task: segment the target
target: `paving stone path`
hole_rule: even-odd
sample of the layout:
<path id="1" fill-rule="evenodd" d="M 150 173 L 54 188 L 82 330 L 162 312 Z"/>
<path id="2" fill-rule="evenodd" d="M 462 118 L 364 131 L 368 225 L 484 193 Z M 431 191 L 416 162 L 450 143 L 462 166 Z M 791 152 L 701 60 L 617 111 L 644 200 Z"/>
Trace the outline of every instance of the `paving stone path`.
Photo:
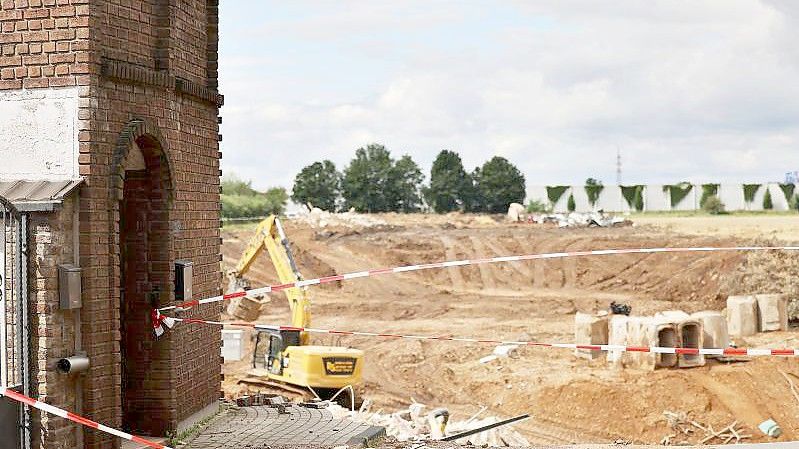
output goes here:
<path id="1" fill-rule="evenodd" d="M 359 446 L 376 440 L 385 435 L 385 428 L 355 422 L 347 419 L 334 419 L 328 410 L 289 404 L 283 407 L 269 406 L 270 405 L 232 408 L 216 419 L 196 437 L 185 446 L 186 449 L 265 449 L 270 446 L 293 445 L 311 445 L 321 447 L 330 447 L 340 445 Z"/>

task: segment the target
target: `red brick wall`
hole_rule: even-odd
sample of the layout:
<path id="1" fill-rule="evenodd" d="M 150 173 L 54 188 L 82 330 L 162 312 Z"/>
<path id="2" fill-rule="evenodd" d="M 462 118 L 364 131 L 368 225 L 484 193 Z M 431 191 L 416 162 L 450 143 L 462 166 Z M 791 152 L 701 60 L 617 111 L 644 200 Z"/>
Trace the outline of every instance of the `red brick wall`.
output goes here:
<path id="1" fill-rule="evenodd" d="M 75 194 L 65 200 L 62 208 L 56 213 L 36 213 L 31 216 L 29 227 L 29 264 L 31 272 L 35 274 L 35 281 L 28 286 L 31 299 L 31 325 L 36 336 L 32 341 L 31 353 L 36 357 L 36 362 L 32 367 L 32 393 L 43 401 L 73 410 L 77 409 L 76 387 L 77 377 L 58 373 L 55 367 L 58 359 L 75 355 L 75 331 L 72 311 L 60 311 L 58 284 L 58 265 L 75 262 L 73 252 L 75 244 L 73 219 L 77 201 Z M 63 419 L 34 411 L 33 416 L 38 428 L 33 433 L 35 448 L 47 442 L 46 447 L 58 447 L 55 442 L 63 447 L 78 447 L 74 425 Z M 44 435 L 47 441 L 41 440 Z"/>
<path id="2" fill-rule="evenodd" d="M 0 77 L 0 89 L 9 89 L 51 87 L 84 85 L 89 83 L 88 49 L 89 45 L 89 0 L 0 0 Z"/>
<path id="3" fill-rule="evenodd" d="M 167 284 L 160 304 L 174 302 L 172 260 L 183 259 L 194 261 L 194 297 L 220 294 L 219 172 L 218 111 L 221 98 L 216 93 L 216 60 L 217 0 L 93 0 L 0 0 L 0 89 L 37 88 L 79 85 L 79 170 L 85 181 L 79 192 L 80 230 L 80 263 L 83 269 L 82 343 L 93 364 L 86 376 L 83 400 L 85 415 L 112 426 L 123 426 L 121 346 L 123 328 L 120 324 L 122 276 L 121 268 L 120 207 L 123 191 L 122 167 L 133 141 L 156 143 L 167 174 L 162 185 L 167 197 L 167 211 L 152 220 L 153 235 L 164 235 L 169 247 L 152 247 L 152 258 L 142 262 L 159 284 Z M 174 429 L 177 423 L 214 402 L 220 394 L 220 338 L 218 328 L 182 326 L 155 342 L 149 331 L 137 336 L 150 354 L 148 370 L 139 372 L 134 388 L 141 400 L 134 407 L 142 417 L 149 408 L 155 424 L 146 431 L 162 433 Z M 55 405 L 75 408 L 74 385 L 52 371 L 51 361 L 74 350 L 74 336 L 68 312 L 57 311 L 51 277 L 54 258 L 41 261 L 43 272 L 37 274 L 37 340 L 34 380 L 41 394 Z M 61 420 L 39 419 L 42 448 L 68 447 L 77 440 L 76 427 Z M 85 448 L 116 448 L 120 441 L 95 431 L 85 431 Z M 217 317 L 221 306 L 205 306 L 186 313 L 190 316 Z M 140 317 L 128 326 L 139 325 L 149 330 L 150 324 Z M 46 220 L 62 220 L 57 213 Z"/>

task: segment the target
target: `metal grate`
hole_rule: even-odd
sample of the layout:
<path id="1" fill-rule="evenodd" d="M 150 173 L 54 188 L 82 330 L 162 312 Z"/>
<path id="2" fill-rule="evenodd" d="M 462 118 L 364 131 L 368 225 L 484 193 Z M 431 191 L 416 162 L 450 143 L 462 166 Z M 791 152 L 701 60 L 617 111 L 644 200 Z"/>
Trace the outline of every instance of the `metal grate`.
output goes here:
<path id="1" fill-rule="evenodd" d="M 14 287 L 18 285 L 20 278 L 20 268 L 16 255 L 20 252 L 17 246 L 19 235 L 18 217 L 4 205 L 0 204 L 0 227 L 2 231 L 0 235 L 0 290 L 2 294 L 0 301 L 0 364 L 0 385 L 11 388 L 20 386 L 22 382 L 21 363 L 21 349 L 18 341 L 21 336 L 19 323 L 21 318 L 19 289 Z"/>
<path id="2" fill-rule="evenodd" d="M 30 395 L 29 368 L 30 352 L 29 313 L 26 300 L 28 283 L 27 260 L 27 215 L 19 214 L 17 210 L 1 196 L 0 199 L 0 385 Z M 28 407 L 13 406 L 18 407 L 19 419 L 17 423 L 7 419 L 0 431 L 0 446 L 26 448 L 30 447 L 30 412 Z M 8 409 L 9 403 L 1 404 L 0 414 L 7 418 L 12 409 Z M 19 431 L 19 439 L 15 434 Z"/>

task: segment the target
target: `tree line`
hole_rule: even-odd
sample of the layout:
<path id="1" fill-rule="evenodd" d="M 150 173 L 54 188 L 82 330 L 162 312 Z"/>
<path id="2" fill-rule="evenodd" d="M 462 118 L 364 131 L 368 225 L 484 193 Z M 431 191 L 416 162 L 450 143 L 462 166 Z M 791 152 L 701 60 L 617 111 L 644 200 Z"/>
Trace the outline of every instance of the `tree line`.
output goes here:
<path id="1" fill-rule="evenodd" d="M 504 213 L 511 202 L 522 203 L 526 195 L 524 175 L 504 157 L 495 156 L 469 173 L 465 170 L 460 156 L 455 151 L 441 150 L 431 167 L 429 184 L 424 183 L 425 177 L 416 162 L 407 154 L 395 160 L 385 146 L 374 143 L 356 150 L 355 156 L 340 173 L 333 162 L 326 160 L 315 162 L 303 168 L 295 177 L 291 199 L 297 203 L 309 205 L 330 211 L 353 210 L 360 212 L 416 212 L 429 208 L 438 213 L 455 211 L 474 212 Z"/>
<path id="2" fill-rule="evenodd" d="M 251 181 L 244 181 L 233 175 L 224 177 L 221 182 L 222 188 L 221 200 L 222 206 L 221 213 L 223 218 L 242 218 L 259 217 L 270 214 L 281 214 L 285 209 L 289 196 L 285 188 L 279 187 L 270 188 L 264 192 L 257 191 L 252 186 Z"/>

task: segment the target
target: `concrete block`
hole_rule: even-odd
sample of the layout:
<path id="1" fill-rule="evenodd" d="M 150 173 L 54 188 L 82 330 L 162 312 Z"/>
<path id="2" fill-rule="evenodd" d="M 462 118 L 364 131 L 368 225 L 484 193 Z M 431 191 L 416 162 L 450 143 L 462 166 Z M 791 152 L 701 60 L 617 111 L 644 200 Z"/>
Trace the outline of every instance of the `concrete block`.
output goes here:
<path id="1" fill-rule="evenodd" d="M 663 311 L 659 312 L 654 315 L 654 319 L 658 322 L 665 322 L 676 323 L 690 318 L 690 315 L 683 311 L 679 310 L 672 310 L 668 311 Z"/>
<path id="2" fill-rule="evenodd" d="M 665 322 L 655 323 L 656 343 L 657 347 L 668 347 L 670 348 L 679 346 L 678 332 L 676 327 L 673 323 Z M 655 367 L 662 368 L 676 367 L 678 363 L 678 359 L 676 354 L 666 353 L 657 353 L 655 356 Z"/>
<path id="3" fill-rule="evenodd" d="M 727 326 L 727 322 L 722 313 L 717 311 L 702 311 L 691 314 L 691 318 L 701 322 L 703 329 L 703 348 L 725 348 L 729 347 L 730 341 Z M 705 358 L 716 358 L 716 355 L 706 355 Z"/>
<path id="4" fill-rule="evenodd" d="M 622 346 L 626 345 L 627 333 L 627 324 L 631 317 L 622 315 L 611 315 L 608 324 L 609 333 L 608 337 L 609 345 L 617 345 Z M 610 365 L 617 367 L 622 367 L 622 358 L 624 353 L 621 351 L 609 351 L 607 354 L 607 360 Z"/>
<path id="5" fill-rule="evenodd" d="M 607 314 L 601 315 L 595 315 L 578 312 L 575 315 L 575 343 L 582 345 L 599 345 L 608 344 L 609 338 L 609 318 Z M 578 357 L 585 358 L 591 360 L 602 358 L 606 355 L 603 351 L 596 351 L 577 349 L 574 354 Z"/>
<path id="6" fill-rule="evenodd" d="M 679 339 L 679 346 L 683 348 L 693 348 L 698 349 L 703 347 L 704 337 L 702 321 L 688 318 L 677 323 L 677 331 Z M 705 357 L 701 354 L 680 354 L 677 356 L 678 362 L 678 367 L 685 368 L 701 366 L 705 366 Z"/>
<path id="7" fill-rule="evenodd" d="M 755 295 L 757 301 L 759 320 L 759 328 L 761 332 L 771 331 L 788 330 L 787 298 L 783 295 L 777 294 L 768 294 L 766 295 Z"/>
<path id="8" fill-rule="evenodd" d="M 612 315 L 609 322 L 609 345 L 649 347 L 653 345 L 655 338 L 655 328 L 651 317 Z M 617 367 L 626 367 L 649 370 L 653 370 L 657 362 L 657 355 L 649 352 L 634 352 L 610 351 L 607 355 L 609 365 Z"/>
<path id="9" fill-rule="evenodd" d="M 655 322 L 651 317 L 632 317 L 627 323 L 627 332 L 626 345 L 637 347 L 650 347 L 655 345 L 657 336 Z M 647 370 L 654 370 L 658 362 L 660 354 L 656 354 L 651 352 L 626 352 L 622 362 L 625 367 Z"/>
<path id="10" fill-rule="evenodd" d="M 754 296 L 729 296 L 727 299 L 727 322 L 729 335 L 735 337 L 743 337 L 756 334 L 758 330 L 758 310 L 757 301 Z"/>

